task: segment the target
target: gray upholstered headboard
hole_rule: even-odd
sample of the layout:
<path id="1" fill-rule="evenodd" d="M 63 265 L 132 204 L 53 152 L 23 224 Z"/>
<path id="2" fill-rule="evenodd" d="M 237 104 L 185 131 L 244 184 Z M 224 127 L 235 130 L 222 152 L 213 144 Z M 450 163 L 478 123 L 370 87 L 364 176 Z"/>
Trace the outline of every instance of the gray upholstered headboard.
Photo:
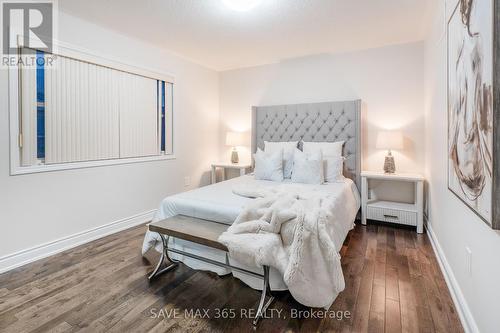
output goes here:
<path id="1" fill-rule="evenodd" d="M 307 141 L 324 142 L 345 141 L 343 154 L 346 158 L 344 166 L 344 175 L 354 181 L 360 189 L 361 155 L 361 100 L 353 101 L 331 102 L 304 104 L 265 106 L 252 107 L 252 152 L 256 152 L 258 148 L 264 149 L 264 141 Z"/>

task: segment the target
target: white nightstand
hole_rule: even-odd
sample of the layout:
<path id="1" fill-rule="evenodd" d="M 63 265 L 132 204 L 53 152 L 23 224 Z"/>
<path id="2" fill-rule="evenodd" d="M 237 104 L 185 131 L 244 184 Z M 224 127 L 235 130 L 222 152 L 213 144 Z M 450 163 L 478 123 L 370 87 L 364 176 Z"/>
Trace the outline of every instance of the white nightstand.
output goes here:
<path id="1" fill-rule="evenodd" d="M 402 173 L 390 174 L 385 174 L 381 172 L 374 172 L 364 171 L 360 174 L 362 178 L 361 191 L 362 224 L 366 225 L 367 218 L 375 220 L 408 225 L 417 227 L 417 233 L 423 233 L 423 188 L 424 176 L 417 174 L 406 174 Z M 384 181 L 388 181 L 409 182 L 414 184 L 414 203 L 403 203 L 392 201 L 373 199 L 369 197 L 369 179 Z"/>
<path id="2" fill-rule="evenodd" d="M 225 170 L 228 169 L 238 169 L 240 173 L 240 177 L 246 174 L 246 170 L 250 168 L 251 168 L 251 164 L 247 163 L 248 164 L 242 163 L 236 163 L 236 164 L 229 162 L 217 162 L 211 164 L 211 180 L 212 184 L 216 183 L 216 169 L 218 168 L 222 168 L 222 180 L 225 180 Z"/>

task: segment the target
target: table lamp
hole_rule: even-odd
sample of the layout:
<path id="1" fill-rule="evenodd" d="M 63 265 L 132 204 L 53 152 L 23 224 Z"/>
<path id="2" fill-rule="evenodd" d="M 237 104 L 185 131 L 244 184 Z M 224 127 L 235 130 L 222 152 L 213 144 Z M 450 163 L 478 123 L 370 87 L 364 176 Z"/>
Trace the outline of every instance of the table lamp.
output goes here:
<path id="1" fill-rule="evenodd" d="M 384 172 L 388 174 L 394 174 L 396 169 L 395 166 L 394 158 L 392 155 L 391 150 L 403 149 L 403 136 L 401 131 L 380 131 L 377 136 L 376 147 L 378 149 L 386 149 L 389 151 L 385 157 L 384 168 Z"/>
<path id="2" fill-rule="evenodd" d="M 231 162 L 235 164 L 239 163 L 239 159 L 238 155 L 237 146 L 241 146 L 244 144 L 244 140 L 243 133 L 237 132 L 227 132 L 226 139 L 226 145 L 228 146 L 232 146 L 233 148 L 231 156 Z"/>

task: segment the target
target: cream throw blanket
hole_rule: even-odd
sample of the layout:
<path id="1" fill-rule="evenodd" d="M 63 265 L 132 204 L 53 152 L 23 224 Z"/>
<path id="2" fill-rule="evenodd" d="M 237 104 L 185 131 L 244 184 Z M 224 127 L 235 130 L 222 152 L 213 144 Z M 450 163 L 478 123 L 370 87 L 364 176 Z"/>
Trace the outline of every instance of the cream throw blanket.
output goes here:
<path id="1" fill-rule="evenodd" d="M 332 229 L 327 225 L 336 222 L 336 212 L 343 208 L 335 198 L 323 192 L 317 191 L 301 192 L 292 185 L 273 187 L 275 188 L 243 187 L 233 189 L 234 194 L 258 198 L 247 205 L 227 231 L 220 236 L 219 241 L 228 247 L 231 257 L 240 262 L 250 266 L 258 266 L 267 265 L 275 268 L 283 275 L 283 279 L 293 297 L 299 302 L 307 306 L 329 308 L 345 286 L 339 254 L 329 233 Z"/>

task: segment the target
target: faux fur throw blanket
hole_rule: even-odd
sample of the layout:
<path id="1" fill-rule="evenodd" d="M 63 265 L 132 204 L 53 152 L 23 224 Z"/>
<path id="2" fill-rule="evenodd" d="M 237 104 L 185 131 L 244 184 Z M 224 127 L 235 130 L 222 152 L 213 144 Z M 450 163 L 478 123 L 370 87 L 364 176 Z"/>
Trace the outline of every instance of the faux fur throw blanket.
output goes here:
<path id="1" fill-rule="evenodd" d="M 307 306 L 329 308 L 345 285 L 339 256 L 335 245 L 327 230 L 327 223 L 335 223 L 333 198 L 319 191 L 301 192 L 289 185 L 287 189 L 282 186 L 271 188 L 234 188 L 233 192 L 240 195 L 257 198 L 246 206 L 229 229 L 219 237 L 219 241 L 228 247 L 231 257 L 244 264 L 251 266 L 267 265 L 275 268 L 280 272 L 293 297 L 299 302 Z"/>

